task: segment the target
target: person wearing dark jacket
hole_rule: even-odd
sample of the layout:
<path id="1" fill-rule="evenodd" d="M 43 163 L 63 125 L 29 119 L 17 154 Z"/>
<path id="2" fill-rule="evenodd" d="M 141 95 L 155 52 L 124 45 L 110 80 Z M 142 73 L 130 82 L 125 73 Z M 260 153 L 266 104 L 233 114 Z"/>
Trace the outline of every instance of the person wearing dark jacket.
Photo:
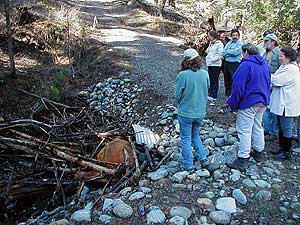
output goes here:
<path id="1" fill-rule="evenodd" d="M 263 152 L 265 144 L 264 139 L 264 130 L 262 126 L 262 117 L 267 105 L 269 105 L 270 99 L 270 85 L 271 75 L 269 67 L 263 58 L 259 55 L 259 51 L 256 46 L 250 43 L 245 43 L 242 47 L 243 58 L 240 65 L 234 74 L 233 78 L 232 93 L 226 102 L 230 107 L 232 111 L 238 111 L 237 116 L 236 125 L 238 136 L 240 140 L 238 155 L 238 158 L 231 163 L 226 164 L 231 168 L 238 169 L 243 169 L 247 168 L 250 155 L 257 161 L 261 161 L 263 158 Z M 252 144 L 253 152 L 251 152 L 251 140 Z"/>

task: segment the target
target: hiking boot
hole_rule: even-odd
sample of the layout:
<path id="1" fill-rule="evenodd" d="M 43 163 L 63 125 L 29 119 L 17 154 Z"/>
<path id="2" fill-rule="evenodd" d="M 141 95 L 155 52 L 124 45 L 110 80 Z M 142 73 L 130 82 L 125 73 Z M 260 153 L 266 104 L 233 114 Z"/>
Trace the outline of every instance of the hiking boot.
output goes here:
<path id="1" fill-rule="evenodd" d="M 277 160 L 286 160 L 290 159 L 291 150 L 292 144 L 292 138 L 284 137 L 283 135 L 282 140 L 282 147 L 281 152 L 280 152 L 274 156 L 274 159 Z"/>
<path id="2" fill-rule="evenodd" d="M 279 154 L 278 154 L 273 157 L 275 160 L 289 160 L 290 158 L 290 153 L 288 152 L 283 152 Z"/>
<path id="3" fill-rule="evenodd" d="M 189 168 L 185 168 L 182 164 L 180 167 L 180 171 L 178 172 L 182 172 L 186 171 L 190 173 L 192 173 L 196 171 L 196 170 L 194 166 Z"/>
<path id="4" fill-rule="evenodd" d="M 259 162 L 263 161 L 264 157 L 264 155 L 263 151 L 259 152 L 255 150 L 251 152 L 250 155 L 250 156 L 254 158 L 255 161 Z"/>
<path id="5" fill-rule="evenodd" d="M 281 133 L 280 131 L 278 135 L 278 139 L 279 147 L 276 149 L 271 149 L 270 152 L 272 154 L 278 154 L 282 153 L 283 149 L 282 145 L 283 146 L 284 139 L 282 131 Z"/>
<path id="6" fill-rule="evenodd" d="M 277 149 L 272 149 L 271 148 L 270 153 L 274 155 L 282 153 L 282 147 L 278 147 Z"/>
<path id="7" fill-rule="evenodd" d="M 242 158 L 238 157 L 238 158 L 233 161 L 234 162 L 228 163 L 227 162 L 227 166 L 230 168 L 240 170 L 245 170 L 248 166 L 248 164 L 249 158 Z"/>
<path id="8" fill-rule="evenodd" d="M 202 159 L 204 160 L 199 160 L 200 163 L 202 168 L 205 168 L 209 166 L 209 161 L 206 159 Z"/>

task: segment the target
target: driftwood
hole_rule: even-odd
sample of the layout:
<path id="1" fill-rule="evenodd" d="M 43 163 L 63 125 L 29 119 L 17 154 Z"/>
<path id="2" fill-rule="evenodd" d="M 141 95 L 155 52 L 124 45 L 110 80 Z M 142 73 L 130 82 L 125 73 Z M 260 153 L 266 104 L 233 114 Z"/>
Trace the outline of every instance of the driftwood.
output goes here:
<path id="1" fill-rule="evenodd" d="M 76 189 L 75 187 L 83 183 L 88 185 L 92 182 L 103 185 L 109 180 L 114 181 L 121 177 L 124 170 L 124 165 L 100 161 L 92 158 L 98 149 L 113 138 L 117 137 L 126 139 L 131 133 L 127 125 L 112 118 L 103 118 L 100 113 L 91 112 L 84 107 L 70 106 L 52 101 L 48 99 L 26 92 L 25 93 L 40 100 L 43 107 L 33 113 L 32 119 L 23 119 L 12 121 L 0 121 L 0 169 L 7 172 L 0 181 L 0 203 L 1 207 L 0 218 L 4 212 L 9 215 L 12 208 L 6 208 L 10 203 L 23 200 L 35 204 L 42 195 L 46 204 L 46 208 L 38 208 L 42 211 L 55 204 L 55 201 L 60 198 L 65 205 L 66 203 L 66 189 Z M 99 141 L 97 134 L 103 135 L 108 134 Z M 110 126 L 110 130 L 106 129 Z"/>
<path id="2" fill-rule="evenodd" d="M 63 104 L 23 91 L 30 96 L 37 98 L 41 107 L 34 108 L 30 119 L 23 119 L 12 121 L 0 121 L 0 168 L 6 173 L 0 181 L 0 218 L 4 213 L 10 216 L 15 215 L 15 209 L 9 205 L 19 201 L 26 201 L 26 204 L 31 204 L 38 210 L 33 213 L 37 214 L 50 209 L 58 203 L 68 206 L 67 195 L 73 194 L 77 191 L 77 196 L 80 202 L 81 192 L 84 186 L 94 184 L 104 188 L 102 192 L 94 202 L 94 207 L 98 206 L 107 192 L 117 192 L 129 185 L 134 185 L 143 172 L 148 169 L 152 170 L 159 167 L 170 155 L 164 157 L 157 149 L 150 149 L 135 143 L 135 135 L 131 125 L 132 121 L 123 121 L 113 117 L 103 117 L 102 113 L 92 112 L 84 107 L 71 106 Z M 131 147 L 132 151 L 124 148 L 125 160 L 120 163 L 115 163 L 94 158 L 100 150 L 116 139 L 120 139 L 129 143 L 128 148 Z M 139 162 L 140 153 L 146 155 L 146 160 Z M 160 161 L 157 166 L 154 159 Z M 36 207 L 39 203 L 44 207 Z M 133 159 L 131 163 L 129 159 Z"/>
<path id="3" fill-rule="evenodd" d="M 158 168 L 173 154 L 175 150 L 170 150 L 166 155 L 158 164 L 155 168 L 154 170 L 160 169 Z"/>

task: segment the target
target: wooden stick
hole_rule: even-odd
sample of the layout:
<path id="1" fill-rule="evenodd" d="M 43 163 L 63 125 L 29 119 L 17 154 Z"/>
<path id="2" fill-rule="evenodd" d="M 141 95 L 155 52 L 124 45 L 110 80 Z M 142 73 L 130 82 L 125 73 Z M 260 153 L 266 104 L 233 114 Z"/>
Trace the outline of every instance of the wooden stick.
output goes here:
<path id="1" fill-rule="evenodd" d="M 26 119 L 22 119 L 18 120 L 12 121 L 8 123 L 1 123 L 0 126 L 0 130 L 12 128 L 11 127 L 29 126 L 31 125 L 34 126 L 42 126 L 49 129 L 53 129 L 51 128 L 53 127 L 47 124 L 36 120 Z"/>
<path id="2" fill-rule="evenodd" d="M 93 170 L 100 172 L 104 172 L 112 175 L 115 174 L 116 170 L 114 169 L 110 169 L 93 163 L 85 161 L 86 160 L 80 159 L 78 159 L 80 158 L 71 154 L 72 153 L 67 154 L 63 152 L 56 149 L 53 149 L 53 152 L 58 156 L 67 160 L 85 167 L 87 167 Z"/>
<path id="3" fill-rule="evenodd" d="M 54 149 L 52 148 L 55 148 L 64 151 L 64 153 L 73 154 L 71 153 L 75 151 L 67 147 L 63 146 L 56 145 L 51 143 L 46 143 L 46 142 L 35 137 L 33 137 L 31 136 L 18 131 L 12 130 L 12 132 L 21 136 L 25 138 L 27 138 L 33 141 L 40 143 L 46 144 L 48 146 L 53 147 L 50 149 L 49 150 L 53 151 Z M 80 155 L 77 155 L 78 158 L 85 161 L 89 161 L 94 164 L 101 162 L 107 164 L 113 165 L 115 166 L 119 164 L 114 163 L 108 163 L 100 161 L 87 158 L 84 157 Z M 29 141 L 28 143 L 30 143 Z M 68 151 L 70 152 L 67 152 Z"/>
<path id="4" fill-rule="evenodd" d="M 103 196 L 105 192 L 108 187 L 108 186 L 112 180 L 113 177 L 110 177 L 110 178 L 104 187 L 101 194 L 100 195 L 96 200 L 93 205 L 93 209 L 94 207 L 95 206 L 101 201 Z"/>
<path id="5" fill-rule="evenodd" d="M 147 159 L 149 162 L 150 169 L 153 169 L 155 165 L 149 151 L 149 149 L 146 145 L 145 148 L 145 153 L 147 157 Z"/>
<path id="6" fill-rule="evenodd" d="M 47 142 L 35 137 L 29 135 L 15 130 L 9 130 L 13 133 L 25 138 L 32 140 L 32 141 L 47 145 L 58 149 L 63 151 L 67 150 L 68 151 L 73 152 L 73 150 L 67 147 L 63 146 L 61 146 Z"/>
<path id="7" fill-rule="evenodd" d="M 11 189 L 13 179 L 14 175 L 14 171 L 10 176 L 8 180 L 7 186 L 4 194 L 2 197 L 5 199 L 5 205 L 7 204 L 9 200 L 7 198 Z"/>
<path id="8" fill-rule="evenodd" d="M 78 107 L 71 107 L 67 105 L 60 103 L 54 101 L 46 98 L 44 97 L 42 97 L 38 95 L 31 93 L 21 89 L 18 89 L 18 91 L 20 91 L 28 95 L 38 98 L 42 99 L 42 100 L 56 105 L 67 108 L 80 108 Z"/>
<path id="9" fill-rule="evenodd" d="M 126 172 L 130 171 L 129 170 L 130 165 L 129 158 L 129 154 L 127 149 L 126 148 L 125 146 L 123 149 L 125 157 L 125 164 Z"/>
<path id="10" fill-rule="evenodd" d="M 85 182 L 82 182 L 76 195 L 77 195 L 77 198 L 80 199 L 81 195 L 81 193 L 85 185 Z"/>
<path id="11" fill-rule="evenodd" d="M 115 174 L 116 170 L 114 169 L 110 169 L 96 164 L 91 162 L 86 161 L 83 157 L 77 156 L 71 153 L 66 153 L 59 150 L 55 148 L 52 148 L 51 151 L 56 155 L 62 158 L 72 162 L 99 172 L 105 172 L 109 174 Z M 5 138 L 7 137 L 0 136 L 0 140 L 6 141 L 10 142 L 10 146 L 12 142 L 14 147 L 19 150 L 24 151 L 34 156 L 37 152 L 28 148 L 25 148 L 25 146 L 34 144 L 31 142 L 25 141 L 9 138 Z M 20 143 L 23 147 L 18 146 Z M 49 156 L 45 154 L 48 158 Z"/>
<path id="12" fill-rule="evenodd" d="M 129 176 L 131 176 L 131 175 L 135 169 L 136 168 L 132 168 L 130 171 L 126 172 L 126 174 L 115 184 L 114 185 L 111 190 L 111 192 L 114 192 L 114 194 L 119 187 L 124 181 L 124 180 L 128 180 Z"/>
<path id="13" fill-rule="evenodd" d="M 128 139 L 131 144 L 132 150 L 132 154 L 135 161 L 136 172 L 135 172 L 138 177 L 141 176 L 141 172 L 139 167 L 139 163 L 138 160 L 135 146 L 131 139 L 131 137 L 128 137 Z"/>
<path id="14" fill-rule="evenodd" d="M 175 150 L 170 150 L 167 154 L 158 164 L 155 168 L 154 171 L 158 169 L 164 162 L 166 160 L 173 154 Z"/>
<path id="15" fill-rule="evenodd" d="M 22 180 L 14 181 L 11 183 L 16 184 L 28 184 L 45 185 L 57 185 L 57 181 L 54 179 L 44 179 L 42 180 L 34 180 L 36 181 L 30 180 Z M 101 175 L 102 176 L 98 176 L 82 180 L 74 180 L 76 179 L 70 180 L 61 180 L 60 183 L 63 184 L 73 184 L 85 182 L 89 182 L 101 179 L 102 180 L 108 180 Z"/>

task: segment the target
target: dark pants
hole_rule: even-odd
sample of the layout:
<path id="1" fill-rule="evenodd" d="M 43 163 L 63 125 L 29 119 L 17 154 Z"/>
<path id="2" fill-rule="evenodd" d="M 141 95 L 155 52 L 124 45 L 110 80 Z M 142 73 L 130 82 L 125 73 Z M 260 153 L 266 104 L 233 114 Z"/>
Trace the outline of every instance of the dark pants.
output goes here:
<path id="1" fill-rule="evenodd" d="M 218 91 L 219 87 L 219 76 L 221 71 L 221 67 L 215 66 L 208 66 L 208 74 L 209 72 L 210 83 L 209 96 L 213 98 L 217 98 Z"/>
<path id="2" fill-rule="evenodd" d="M 224 62 L 226 61 L 222 60 L 221 69 L 221 70 L 223 73 L 224 75 Z"/>
<path id="3" fill-rule="evenodd" d="M 240 63 L 238 62 L 229 62 L 225 61 L 224 64 L 224 76 L 225 94 L 226 96 L 230 96 L 231 94 L 232 81 L 233 75 L 239 66 Z"/>

